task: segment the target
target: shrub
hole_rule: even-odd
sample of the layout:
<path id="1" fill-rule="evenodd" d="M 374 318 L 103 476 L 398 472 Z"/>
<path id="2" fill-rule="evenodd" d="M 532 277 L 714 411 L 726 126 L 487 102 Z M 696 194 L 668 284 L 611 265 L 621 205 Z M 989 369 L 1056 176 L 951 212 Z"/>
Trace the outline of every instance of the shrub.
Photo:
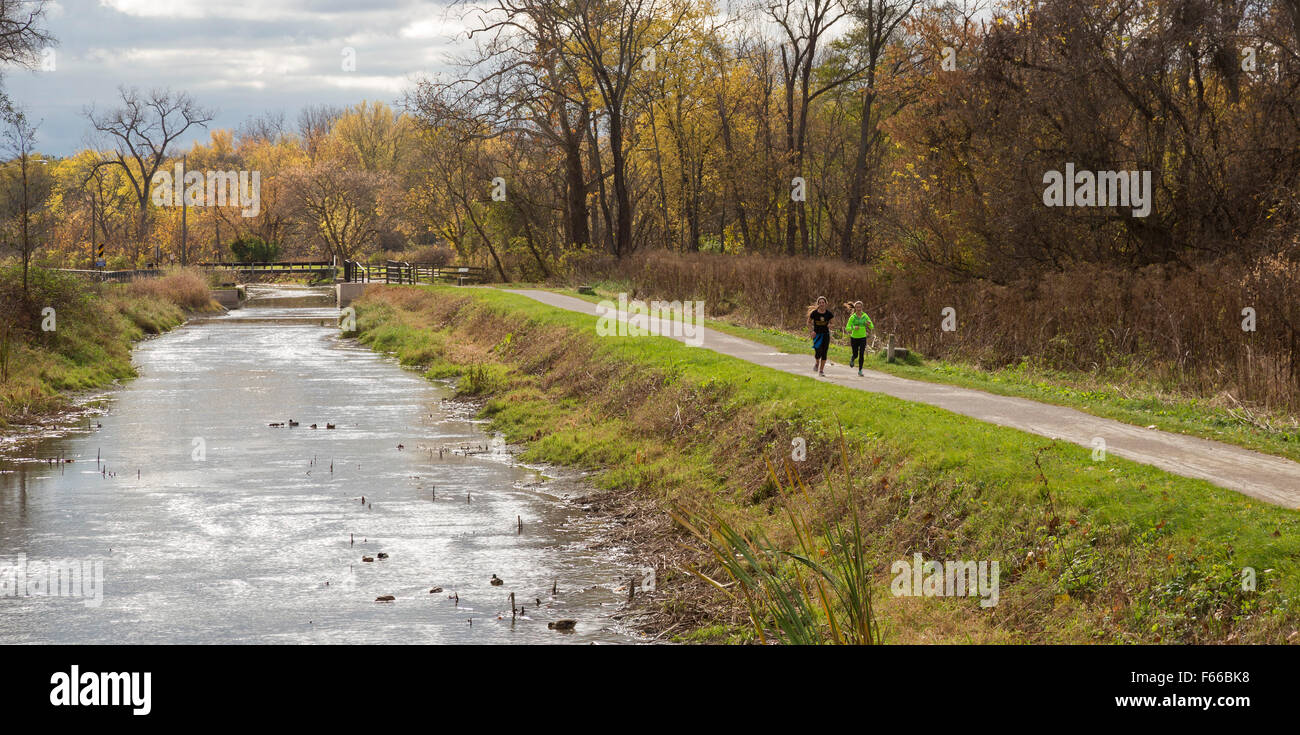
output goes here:
<path id="1" fill-rule="evenodd" d="M 281 248 L 278 243 L 265 241 L 258 237 L 251 235 L 241 235 L 231 243 L 230 248 L 237 261 L 245 263 L 254 262 L 269 262 L 277 260 L 280 256 Z"/>
<path id="2" fill-rule="evenodd" d="M 182 308 L 197 311 L 206 311 L 214 308 L 206 277 L 200 273 L 192 270 L 175 269 L 160 277 L 138 280 L 128 285 L 129 292 L 135 295 L 152 296 Z"/>
<path id="3" fill-rule="evenodd" d="M 444 267 L 452 263 L 455 257 L 454 252 L 448 247 L 444 245 L 427 245 L 386 256 L 394 260 L 408 262 L 413 264 L 430 265 L 437 267 Z"/>

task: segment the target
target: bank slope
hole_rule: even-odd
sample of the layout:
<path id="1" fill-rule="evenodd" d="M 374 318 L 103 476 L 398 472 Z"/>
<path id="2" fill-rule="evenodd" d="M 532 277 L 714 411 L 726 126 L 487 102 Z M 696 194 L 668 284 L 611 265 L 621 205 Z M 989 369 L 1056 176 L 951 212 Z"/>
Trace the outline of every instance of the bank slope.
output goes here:
<path id="1" fill-rule="evenodd" d="M 939 409 L 792 376 L 662 338 L 595 337 L 596 318 L 543 306 L 525 297 L 484 289 L 375 287 L 357 304 L 360 339 L 435 377 L 458 377 L 458 391 L 486 399 L 483 414 L 512 441 L 528 443 L 527 458 L 596 469 L 596 481 L 621 503 L 656 509 L 640 522 L 663 528 L 670 508 L 711 508 L 737 526 L 762 531 L 781 545 L 792 541 L 766 467 L 784 462 L 796 437 L 807 443 L 807 458 L 796 465 L 825 517 L 844 516 L 848 496 L 827 484 L 848 477 L 854 484 L 865 535 L 880 573 L 878 613 L 888 641 L 1158 642 L 1280 642 L 1295 638 L 1299 515 L 1211 485 L 1113 457 L 1095 463 L 1087 449 L 968 419 Z M 646 540 L 646 556 L 663 558 L 651 628 L 698 632 L 708 639 L 741 640 L 746 637 L 743 613 L 681 571 L 687 561 L 708 566 L 703 554 L 670 556 L 667 547 L 685 536 L 664 532 Z M 973 598 L 900 599 L 889 596 L 889 566 L 916 553 L 927 559 L 997 560 L 1001 570 L 1000 604 L 986 610 Z M 838 441 L 842 429 L 848 450 L 841 459 Z"/>
<path id="2" fill-rule="evenodd" d="M 188 312 L 221 310 L 211 299 L 205 280 L 193 273 L 179 271 L 157 279 L 130 284 L 92 284 L 71 275 L 34 268 L 29 275 L 28 294 L 23 295 L 20 271 L 15 267 L 0 268 L 0 344 L 0 432 L 11 432 L 68 408 L 72 393 L 104 386 L 136 376 L 130 359 L 133 344 L 147 335 L 162 333 L 182 324 Z"/>

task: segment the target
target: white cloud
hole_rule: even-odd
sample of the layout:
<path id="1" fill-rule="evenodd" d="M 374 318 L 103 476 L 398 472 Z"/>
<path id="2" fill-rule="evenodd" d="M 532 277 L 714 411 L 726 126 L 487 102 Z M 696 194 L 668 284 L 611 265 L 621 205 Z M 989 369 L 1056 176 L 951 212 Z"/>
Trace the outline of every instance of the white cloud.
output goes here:
<path id="1" fill-rule="evenodd" d="M 269 20 L 277 13 L 266 7 L 267 3 L 259 3 L 254 0 L 222 0 L 218 2 L 202 2 L 198 0 L 100 0 L 100 5 L 127 15 L 146 18 L 181 18 L 196 19 L 208 17 L 219 17 L 241 19 L 253 19 L 259 17 L 258 6 L 263 5 L 260 16 Z"/>
<path id="2" fill-rule="evenodd" d="M 462 20 L 443 17 L 416 20 L 403 26 L 399 32 L 399 37 L 408 39 L 431 40 L 444 41 L 450 38 L 463 35 L 470 26 Z"/>
<path id="3" fill-rule="evenodd" d="M 307 78 L 311 81 L 318 82 L 322 86 L 340 89 L 368 91 L 382 91 L 388 94 L 397 95 L 410 86 L 408 78 L 404 75 L 388 76 L 373 75 L 361 76 L 354 73 L 331 75 L 319 75 Z"/>
<path id="4" fill-rule="evenodd" d="M 417 76 L 445 69 L 450 55 L 466 52 L 464 4 L 448 9 L 446 1 L 396 0 L 100 0 L 96 2 L 58 0 L 50 5 L 48 28 L 58 41 L 58 71 L 43 73 L 15 71 L 4 78 L 7 93 L 44 121 L 42 147 L 47 153 L 66 154 L 83 145 L 87 127 L 82 108 L 109 109 L 119 102 L 116 87 L 168 88 L 190 92 L 202 104 L 217 111 L 214 127 L 234 127 L 251 115 L 279 109 L 293 116 L 298 108 L 312 104 L 352 105 L 364 99 L 399 100 Z M 340 53 L 345 46 L 356 50 L 356 72 L 343 72 Z"/>

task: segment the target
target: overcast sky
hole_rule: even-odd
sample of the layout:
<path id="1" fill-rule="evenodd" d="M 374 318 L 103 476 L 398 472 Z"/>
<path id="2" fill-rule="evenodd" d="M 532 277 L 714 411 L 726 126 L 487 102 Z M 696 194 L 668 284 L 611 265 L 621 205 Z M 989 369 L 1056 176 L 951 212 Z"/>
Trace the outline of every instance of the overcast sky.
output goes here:
<path id="1" fill-rule="evenodd" d="M 60 0 L 50 5 L 46 27 L 58 41 L 53 52 L 54 71 L 4 70 L 4 89 L 14 101 L 26 107 L 31 119 L 42 121 L 37 148 L 48 155 L 66 155 L 86 146 L 89 127 L 82 113 L 87 106 L 114 107 L 118 85 L 185 90 L 217 114 L 211 128 L 237 128 L 247 117 L 267 111 L 283 111 L 290 126 L 303 106 L 318 103 L 352 105 L 365 99 L 396 103 L 416 76 L 447 69 L 451 54 L 466 51 L 460 8 L 449 10 L 446 0 L 89 0 Z M 344 48 L 355 49 L 355 72 L 342 69 Z M 202 129 L 188 140 L 208 138 Z"/>

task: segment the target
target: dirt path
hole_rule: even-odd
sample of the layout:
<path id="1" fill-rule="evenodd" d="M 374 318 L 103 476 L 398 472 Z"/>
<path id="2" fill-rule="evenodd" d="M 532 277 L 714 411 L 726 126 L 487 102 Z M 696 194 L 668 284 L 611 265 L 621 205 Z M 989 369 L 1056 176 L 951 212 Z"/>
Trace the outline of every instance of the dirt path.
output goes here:
<path id="1" fill-rule="evenodd" d="M 838 385 L 889 395 L 900 399 L 931 405 L 987 422 L 1092 448 L 1095 437 L 1104 439 L 1107 452 L 1179 475 L 1200 479 L 1270 503 L 1300 509 L 1300 463 L 1215 441 L 1148 429 L 1090 415 L 1074 409 L 946 385 L 906 379 L 870 370 L 862 378 L 845 365 L 827 364 L 825 380 Z M 811 347 L 807 355 L 779 353 L 772 347 L 704 328 L 702 347 L 786 373 L 813 377 Z M 597 316 L 596 304 L 579 299 L 539 290 L 509 290 L 547 305 Z"/>

